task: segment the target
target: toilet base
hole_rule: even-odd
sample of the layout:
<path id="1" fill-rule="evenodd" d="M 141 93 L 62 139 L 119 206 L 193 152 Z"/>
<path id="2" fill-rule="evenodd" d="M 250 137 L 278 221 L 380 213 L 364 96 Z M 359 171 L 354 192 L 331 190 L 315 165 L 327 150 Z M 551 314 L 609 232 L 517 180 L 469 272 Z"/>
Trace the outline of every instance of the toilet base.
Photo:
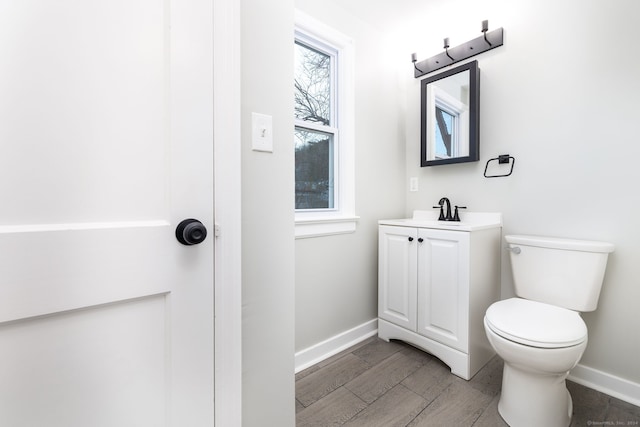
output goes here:
<path id="1" fill-rule="evenodd" d="M 509 364 L 505 362 L 504 369 L 501 395 L 498 406 L 499 413 L 506 423 L 513 427 L 536 427 L 540 426 L 551 427 L 566 427 L 570 425 L 573 408 L 571 397 L 565 382 L 568 372 L 562 375 L 542 375 L 538 372 L 534 373 Z"/>

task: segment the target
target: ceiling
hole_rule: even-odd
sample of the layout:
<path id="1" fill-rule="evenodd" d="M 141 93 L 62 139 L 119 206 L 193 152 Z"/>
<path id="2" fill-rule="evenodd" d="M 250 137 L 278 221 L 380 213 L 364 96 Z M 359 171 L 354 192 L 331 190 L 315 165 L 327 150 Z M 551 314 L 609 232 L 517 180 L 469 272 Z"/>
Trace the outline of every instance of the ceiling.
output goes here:
<path id="1" fill-rule="evenodd" d="M 406 22 L 413 20 L 418 12 L 434 6 L 443 0 L 342 0 L 339 5 L 351 13 L 366 22 L 381 29 L 393 29 L 401 25 Z"/>

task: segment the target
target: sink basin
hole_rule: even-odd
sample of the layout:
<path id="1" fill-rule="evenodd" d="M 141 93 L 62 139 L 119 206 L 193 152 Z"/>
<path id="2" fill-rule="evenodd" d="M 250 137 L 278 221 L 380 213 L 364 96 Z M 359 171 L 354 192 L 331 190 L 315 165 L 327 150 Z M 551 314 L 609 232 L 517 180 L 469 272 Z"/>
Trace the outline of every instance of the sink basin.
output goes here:
<path id="1" fill-rule="evenodd" d="M 425 211 L 415 210 L 411 218 L 384 220 L 378 222 L 382 225 L 391 225 L 422 228 L 428 228 L 448 230 L 471 231 L 488 228 L 502 227 L 502 213 L 472 212 L 460 212 L 461 221 L 438 221 L 439 211 Z"/>

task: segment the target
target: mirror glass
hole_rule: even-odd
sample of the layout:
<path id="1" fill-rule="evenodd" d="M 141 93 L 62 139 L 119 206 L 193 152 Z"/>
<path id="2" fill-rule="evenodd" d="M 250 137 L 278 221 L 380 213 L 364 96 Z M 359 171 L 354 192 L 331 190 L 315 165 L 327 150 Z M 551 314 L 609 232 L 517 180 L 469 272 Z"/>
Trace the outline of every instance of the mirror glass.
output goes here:
<path id="1" fill-rule="evenodd" d="M 479 161 L 479 134 L 478 130 L 479 116 L 479 72 L 476 60 L 463 65 L 425 79 L 421 83 L 421 166 L 431 166 L 445 164 Z"/>

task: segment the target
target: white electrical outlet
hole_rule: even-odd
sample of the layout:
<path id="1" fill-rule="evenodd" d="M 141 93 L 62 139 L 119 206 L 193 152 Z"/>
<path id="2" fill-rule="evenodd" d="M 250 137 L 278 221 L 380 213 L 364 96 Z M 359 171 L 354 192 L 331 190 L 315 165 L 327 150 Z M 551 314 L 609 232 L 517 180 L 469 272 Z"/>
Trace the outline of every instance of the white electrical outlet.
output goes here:
<path id="1" fill-rule="evenodd" d="M 252 148 L 254 151 L 273 152 L 273 133 L 272 116 L 258 113 L 252 113 Z"/>
<path id="2" fill-rule="evenodd" d="M 411 177 L 409 181 L 409 191 L 413 192 L 417 192 L 419 187 L 418 180 L 418 178 L 416 177 Z"/>

